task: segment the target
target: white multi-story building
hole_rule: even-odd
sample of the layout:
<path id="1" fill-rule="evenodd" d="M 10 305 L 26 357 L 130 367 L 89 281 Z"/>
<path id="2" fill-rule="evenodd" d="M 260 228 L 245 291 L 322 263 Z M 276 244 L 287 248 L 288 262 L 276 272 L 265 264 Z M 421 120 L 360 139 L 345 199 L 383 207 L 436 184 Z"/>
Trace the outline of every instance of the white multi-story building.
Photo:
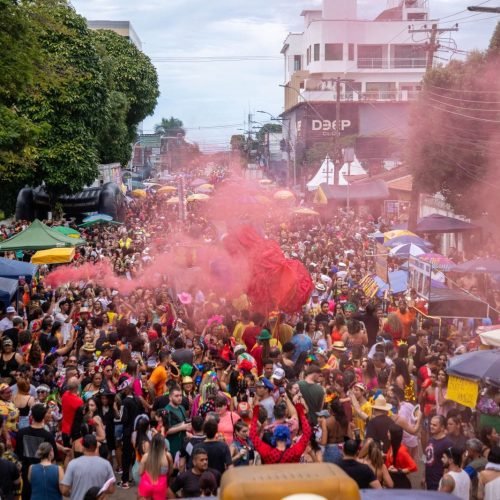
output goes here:
<path id="1" fill-rule="evenodd" d="M 431 27 L 429 20 L 429 5 L 427 0 L 387 0 L 387 7 L 373 20 L 362 19 L 363 12 L 359 12 L 357 0 L 323 0 L 321 10 L 303 10 L 304 28 L 303 33 L 289 33 L 281 51 L 284 56 L 284 117 L 292 147 L 298 142 L 302 148 L 311 148 L 314 143 L 330 141 L 335 134 L 337 90 L 336 79 L 340 77 L 344 81 L 340 84 L 341 118 L 341 135 L 353 135 L 369 138 L 379 135 L 401 139 L 406 135 L 410 102 L 417 97 L 427 65 L 427 37 L 425 33 L 416 35 L 409 33 L 410 29 L 427 29 Z M 386 149 L 372 141 L 372 146 L 379 150 L 373 153 L 378 161 L 388 154 L 380 150 Z"/>

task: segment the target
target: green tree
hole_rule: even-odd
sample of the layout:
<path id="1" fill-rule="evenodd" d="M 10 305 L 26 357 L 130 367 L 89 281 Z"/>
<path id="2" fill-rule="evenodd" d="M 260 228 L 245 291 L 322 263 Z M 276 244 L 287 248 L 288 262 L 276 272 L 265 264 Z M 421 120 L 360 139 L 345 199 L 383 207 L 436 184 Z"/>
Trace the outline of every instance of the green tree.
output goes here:
<path id="1" fill-rule="evenodd" d="M 99 153 L 101 161 L 105 163 L 119 161 L 123 166 L 129 161 L 131 154 L 131 143 L 135 141 L 137 134 L 137 126 L 148 116 L 152 114 L 156 106 L 159 95 L 158 75 L 155 68 L 148 57 L 127 39 L 109 30 L 96 30 L 91 33 L 93 41 L 104 65 L 104 76 L 106 85 L 110 92 L 110 97 L 106 109 L 107 119 L 103 132 L 99 139 Z"/>
<path id="2" fill-rule="evenodd" d="M 168 118 L 162 118 L 161 122 L 155 126 L 155 133 L 158 133 L 168 137 L 177 137 L 179 133 L 183 136 L 187 135 L 186 134 L 182 120 L 172 117 Z"/>
<path id="3" fill-rule="evenodd" d="M 2 181 L 2 195 L 0 199 L 0 207 L 10 213 L 14 205 L 18 190 L 26 180 L 26 174 L 34 169 L 37 157 L 36 148 L 37 140 L 46 128 L 41 124 L 35 123 L 28 114 L 21 111 L 18 106 L 19 101 L 36 86 L 40 88 L 44 86 L 51 77 L 45 66 L 37 36 L 38 32 L 36 24 L 32 20 L 23 4 L 14 0 L 0 0 L 0 150 L 0 177 Z"/>
<path id="4" fill-rule="evenodd" d="M 18 108 L 39 126 L 44 128 L 44 132 L 37 140 L 36 166 L 26 178 L 33 186 L 43 181 L 53 205 L 60 194 L 70 194 L 78 191 L 95 180 L 98 170 L 97 137 L 103 128 L 106 116 L 103 112 L 108 102 L 108 92 L 104 83 L 102 62 L 93 44 L 85 19 L 77 14 L 65 0 L 39 0 L 24 3 L 29 16 L 39 27 L 38 37 L 44 62 L 49 73 L 57 76 L 45 87 L 37 85 L 34 90 L 18 102 Z"/>
<path id="5" fill-rule="evenodd" d="M 423 91 L 412 115 L 410 134 L 406 154 L 414 179 L 414 189 L 409 223 L 410 229 L 416 226 L 418 199 L 418 192 L 440 193 L 456 213 L 472 217 L 486 210 L 485 202 L 489 203 L 489 210 L 500 208 L 500 200 L 491 181 L 494 156 L 498 153 L 497 132 L 500 121 L 500 83 L 496 76 L 500 58 L 494 47 L 498 47 L 498 28 L 488 53 L 473 53 L 464 61 L 453 61 L 446 66 L 429 71 L 425 77 Z"/>
<path id="6" fill-rule="evenodd" d="M 259 142 L 263 142 L 263 141 L 265 137 L 266 133 L 282 133 L 282 126 L 281 124 L 271 123 L 266 123 L 257 131 L 256 135 Z"/>

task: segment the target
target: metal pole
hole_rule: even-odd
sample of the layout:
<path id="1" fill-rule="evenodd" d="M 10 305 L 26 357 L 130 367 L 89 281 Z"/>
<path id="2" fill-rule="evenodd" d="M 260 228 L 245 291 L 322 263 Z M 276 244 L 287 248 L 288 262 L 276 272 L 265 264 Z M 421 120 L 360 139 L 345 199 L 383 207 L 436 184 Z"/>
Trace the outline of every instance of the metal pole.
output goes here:
<path id="1" fill-rule="evenodd" d="M 179 208 L 179 218 L 181 221 L 185 221 L 186 217 L 185 202 L 184 179 L 183 177 L 180 177 L 178 186 Z"/>
<path id="2" fill-rule="evenodd" d="M 340 119 L 341 111 L 340 104 L 340 100 L 341 78 L 337 76 L 336 83 L 336 115 L 335 138 L 335 150 L 333 162 L 334 162 L 334 180 L 333 184 L 338 186 L 339 182 L 339 177 L 341 166 L 339 151 L 340 145 L 340 130 L 341 126 Z M 335 163 L 338 162 L 338 164 Z"/>

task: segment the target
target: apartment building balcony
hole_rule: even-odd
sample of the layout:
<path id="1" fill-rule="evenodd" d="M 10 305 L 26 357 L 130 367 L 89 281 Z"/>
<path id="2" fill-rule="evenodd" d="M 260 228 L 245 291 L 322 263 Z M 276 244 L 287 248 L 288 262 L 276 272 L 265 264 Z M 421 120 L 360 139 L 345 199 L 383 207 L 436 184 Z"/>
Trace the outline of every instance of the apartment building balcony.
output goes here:
<path id="1" fill-rule="evenodd" d="M 413 58 L 398 58 L 394 59 L 374 58 L 357 58 L 357 68 L 360 69 L 371 69 L 369 70 L 378 69 L 421 69 L 425 68 L 427 63 L 426 58 L 418 57 Z"/>
<path id="2" fill-rule="evenodd" d="M 376 91 L 352 91 L 342 92 L 339 94 L 341 102 L 407 102 L 416 100 L 421 92 L 417 90 L 378 90 Z M 300 102 L 317 101 L 337 101 L 337 96 L 336 91 L 326 90 L 301 90 Z"/>

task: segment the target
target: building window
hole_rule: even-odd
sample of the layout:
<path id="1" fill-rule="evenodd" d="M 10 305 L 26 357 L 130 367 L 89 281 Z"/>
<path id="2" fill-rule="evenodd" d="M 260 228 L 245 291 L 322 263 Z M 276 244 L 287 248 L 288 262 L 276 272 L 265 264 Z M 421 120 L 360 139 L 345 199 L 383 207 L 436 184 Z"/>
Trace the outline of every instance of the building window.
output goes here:
<path id="1" fill-rule="evenodd" d="M 358 68 L 382 68 L 386 67 L 387 61 L 383 54 L 383 45 L 358 45 Z"/>
<path id="2" fill-rule="evenodd" d="M 393 54 L 391 67 L 395 68 L 426 68 L 427 54 L 424 45 L 404 44 L 406 45 L 394 45 L 392 53 Z"/>
<path id="3" fill-rule="evenodd" d="M 320 44 L 314 44 L 314 61 L 319 61 L 320 59 Z"/>
<path id="4" fill-rule="evenodd" d="M 370 100 L 396 100 L 397 95 L 396 84 L 395 82 L 366 82 L 366 88 L 365 99 Z"/>
<path id="5" fill-rule="evenodd" d="M 300 71 L 301 69 L 301 56 L 299 55 L 294 55 L 294 71 Z"/>
<path id="6" fill-rule="evenodd" d="M 334 44 L 325 44 L 325 60 L 328 61 L 339 61 L 343 60 L 343 44 L 339 44 L 338 43 Z"/>
<path id="7" fill-rule="evenodd" d="M 350 61 L 354 61 L 355 57 L 355 45 L 351 43 L 348 46 L 348 60 Z"/>
<path id="8" fill-rule="evenodd" d="M 309 65 L 311 61 L 311 49 L 310 45 L 307 49 L 306 54 L 306 61 L 307 65 Z"/>

